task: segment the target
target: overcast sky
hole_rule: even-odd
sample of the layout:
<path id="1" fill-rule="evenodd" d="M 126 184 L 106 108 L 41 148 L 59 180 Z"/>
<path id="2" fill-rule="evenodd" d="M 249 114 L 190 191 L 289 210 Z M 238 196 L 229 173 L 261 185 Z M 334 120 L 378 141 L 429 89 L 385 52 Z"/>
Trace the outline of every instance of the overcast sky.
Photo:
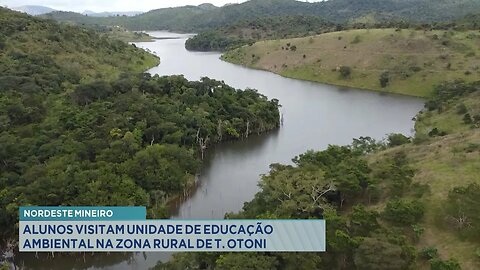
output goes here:
<path id="1" fill-rule="evenodd" d="M 38 5 L 45 6 L 60 10 L 82 12 L 86 10 L 89 10 L 97 12 L 106 11 L 146 11 L 159 8 L 189 5 L 198 5 L 207 2 L 211 3 L 217 6 L 221 6 L 228 3 L 238 3 L 246 1 L 242 0 L 168 0 L 0 0 L 1 6 L 16 7 L 26 5 Z"/>

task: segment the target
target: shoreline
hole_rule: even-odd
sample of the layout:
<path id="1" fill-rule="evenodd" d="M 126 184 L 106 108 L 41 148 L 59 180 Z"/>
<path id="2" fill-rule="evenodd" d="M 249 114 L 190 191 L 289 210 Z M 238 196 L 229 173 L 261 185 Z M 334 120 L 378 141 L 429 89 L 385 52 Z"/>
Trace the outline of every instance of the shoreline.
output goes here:
<path id="1" fill-rule="evenodd" d="M 303 81 L 321 84 L 338 87 L 342 87 L 361 90 L 365 91 L 378 93 L 380 94 L 397 95 L 407 97 L 418 98 L 424 100 L 428 99 L 430 96 L 412 95 L 391 91 L 383 91 L 359 86 L 349 85 L 336 84 L 318 80 L 311 80 L 293 76 L 291 76 L 284 74 L 275 72 L 271 70 L 253 66 L 229 61 L 223 57 L 224 53 L 223 52 L 219 59 L 224 62 L 243 67 L 250 69 L 256 70 L 263 71 L 275 74 L 285 78 Z"/>

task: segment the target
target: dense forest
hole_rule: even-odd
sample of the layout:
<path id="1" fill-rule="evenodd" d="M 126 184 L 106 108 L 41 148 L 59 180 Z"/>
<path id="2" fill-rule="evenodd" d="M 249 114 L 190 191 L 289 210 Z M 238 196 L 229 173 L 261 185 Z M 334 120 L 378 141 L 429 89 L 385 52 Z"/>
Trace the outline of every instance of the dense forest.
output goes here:
<path id="1" fill-rule="evenodd" d="M 251 89 L 240 91 L 221 82 L 204 78 L 200 81 L 188 81 L 183 76 L 161 77 L 143 73 L 145 69 L 158 64 L 159 59 L 145 51 L 123 42 L 110 39 L 91 30 L 61 24 L 48 20 L 36 18 L 1 8 L 0 13 L 0 162 L 0 232 L 1 238 L 14 235 L 18 217 L 18 205 L 147 205 L 151 217 L 167 217 L 168 213 L 165 205 L 170 198 L 180 193 L 191 184 L 200 165 L 203 153 L 208 146 L 221 141 L 238 139 L 270 130 L 279 126 L 278 100 L 271 100 Z"/>
<path id="2" fill-rule="evenodd" d="M 203 51 L 222 51 L 253 43 L 260 40 L 269 39 L 277 39 L 315 35 L 340 29 L 342 27 L 326 21 L 319 17 L 309 16 L 281 16 L 279 17 L 265 17 L 252 20 L 243 21 L 235 24 L 199 33 L 186 41 L 185 46 L 188 50 Z"/>
<path id="3" fill-rule="evenodd" d="M 336 23 L 342 23 L 372 16 L 378 19 L 401 20 L 420 22 L 446 21 L 460 18 L 470 13 L 480 10 L 480 2 L 476 0 L 441 1 L 433 0 L 408 0 L 404 1 L 394 0 L 364 0 L 360 1 L 344 0 L 334 0 L 310 3 L 292 0 L 253 0 L 238 4 L 234 4 L 217 7 L 208 4 L 153 10 L 146 13 L 131 17 L 122 16 L 103 18 L 97 18 L 69 12 L 53 12 L 45 16 L 61 21 L 68 21 L 83 24 L 119 25 L 131 30 L 165 30 L 189 32 L 199 32 L 258 18 L 290 15 L 317 16 Z"/>
<path id="4" fill-rule="evenodd" d="M 478 255 L 480 224 L 478 213 L 480 205 L 480 173 L 478 169 L 480 148 L 480 82 L 468 83 L 458 81 L 444 84 L 437 87 L 434 95 L 417 118 L 417 134 L 412 139 L 400 134 L 392 134 L 382 143 L 367 137 L 356 138 L 350 146 L 330 146 L 324 151 L 309 151 L 293 159 L 294 165 L 271 164 L 270 174 L 262 176 L 259 185 L 261 191 L 237 214 L 227 214 L 226 218 L 292 219 L 323 218 L 327 221 L 327 253 L 200 253 L 176 254 L 174 261 L 158 265 L 158 269 L 360 269 L 368 270 L 405 269 L 457 270 L 462 269 L 478 269 Z"/>

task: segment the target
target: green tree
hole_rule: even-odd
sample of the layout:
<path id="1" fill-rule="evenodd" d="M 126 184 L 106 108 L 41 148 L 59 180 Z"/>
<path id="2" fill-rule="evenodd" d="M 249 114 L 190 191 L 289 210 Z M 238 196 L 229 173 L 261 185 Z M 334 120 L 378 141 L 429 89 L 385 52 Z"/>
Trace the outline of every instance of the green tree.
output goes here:
<path id="1" fill-rule="evenodd" d="M 184 189 L 188 181 L 196 171 L 198 164 L 194 157 L 192 152 L 174 145 L 156 145 L 149 146 L 144 150 L 139 151 L 133 158 L 124 164 L 129 176 L 133 178 L 137 184 L 146 190 L 151 190 L 158 189 L 163 190 L 170 194 L 181 191 Z"/>
<path id="2" fill-rule="evenodd" d="M 351 67 L 347 66 L 341 66 L 339 70 L 341 77 L 341 78 L 346 79 L 350 78 L 352 71 Z"/>
<path id="3" fill-rule="evenodd" d="M 399 146 L 410 142 L 410 139 L 402 134 L 397 133 L 393 133 L 388 135 L 388 145 L 391 147 Z"/>
<path id="4" fill-rule="evenodd" d="M 407 226 L 408 225 L 412 225 L 419 222 L 423 216 L 425 211 L 424 206 L 420 201 L 414 200 L 397 199 L 393 199 L 388 201 L 384 211 L 382 215 L 384 219 L 399 225 Z"/>
<path id="5" fill-rule="evenodd" d="M 386 88 L 389 85 L 390 81 L 390 75 L 388 71 L 383 71 L 385 72 L 382 72 L 379 79 L 380 83 L 380 85 L 382 88 Z"/>
<path id="6" fill-rule="evenodd" d="M 359 236 L 368 236 L 376 230 L 380 228 L 377 218 L 380 216 L 378 212 L 369 210 L 367 210 L 365 206 L 361 205 L 357 205 L 353 207 L 353 211 L 350 217 L 350 226 L 354 235 Z"/>

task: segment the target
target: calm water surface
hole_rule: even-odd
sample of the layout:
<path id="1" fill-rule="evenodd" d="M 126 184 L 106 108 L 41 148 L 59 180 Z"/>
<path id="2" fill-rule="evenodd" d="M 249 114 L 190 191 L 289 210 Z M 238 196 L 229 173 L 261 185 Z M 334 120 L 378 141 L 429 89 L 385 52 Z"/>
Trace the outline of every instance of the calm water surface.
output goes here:
<path id="1" fill-rule="evenodd" d="M 285 78 L 272 73 L 246 68 L 221 61 L 219 53 L 190 52 L 185 50 L 184 43 L 188 35 L 184 35 L 162 32 L 151 32 L 153 36 L 174 38 L 176 39 L 162 39 L 148 43 L 137 43 L 138 46 L 149 50 L 161 57 L 161 64 L 148 72 L 153 74 L 166 75 L 183 74 L 187 79 L 197 80 L 205 76 L 222 81 L 236 88 L 254 88 L 266 96 L 279 99 L 284 120 L 283 126 L 279 130 L 259 136 L 251 136 L 248 140 L 225 143 L 210 149 L 199 178 L 199 187 L 189 198 L 175 207 L 173 219 L 195 219 L 222 218 L 226 212 L 238 212 L 245 202 L 251 200 L 258 190 L 257 183 L 260 175 L 268 172 L 269 163 L 291 163 L 292 158 L 310 149 L 319 150 L 324 149 L 330 144 L 348 144 L 355 138 L 366 135 L 381 140 L 388 133 L 412 134 L 413 123 L 412 119 L 423 106 L 423 100 L 415 98 L 326 85 Z M 168 253 L 150 253 L 118 254 L 93 257 L 87 256 L 84 263 L 83 258 L 58 258 L 48 261 L 33 260 L 29 257 L 24 260 L 26 268 L 42 269 L 148 269 L 161 260 L 166 261 L 172 255 Z"/>

